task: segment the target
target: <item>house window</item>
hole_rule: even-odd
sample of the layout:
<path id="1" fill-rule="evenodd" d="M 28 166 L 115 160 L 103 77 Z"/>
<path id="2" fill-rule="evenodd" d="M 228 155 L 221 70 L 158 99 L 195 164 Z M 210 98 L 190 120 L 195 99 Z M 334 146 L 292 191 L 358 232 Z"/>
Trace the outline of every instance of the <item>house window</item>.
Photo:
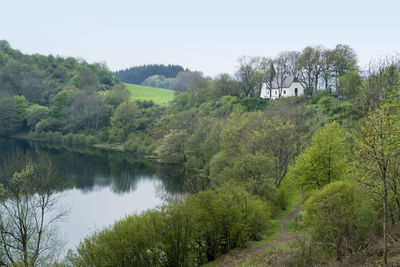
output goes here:
<path id="1" fill-rule="evenodd" d="M 286 94 L 286 90 L 283 90 L 283 94 Z"/>
<path id="2" fill-rule="evenodd" d="M 275 91 L 275 95 L 277 95 L 277 93 L 279 92 Z"/>

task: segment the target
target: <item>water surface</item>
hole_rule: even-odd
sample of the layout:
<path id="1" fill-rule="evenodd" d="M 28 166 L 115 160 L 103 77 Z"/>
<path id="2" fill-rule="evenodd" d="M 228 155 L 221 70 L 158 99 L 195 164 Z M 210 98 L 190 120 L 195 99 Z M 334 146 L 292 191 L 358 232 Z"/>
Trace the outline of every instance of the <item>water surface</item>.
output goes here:
<path id="1" fill-rule="evenodd" d="M 137 213 L 164 203 L 168 199 L 181 196 L 184 192 L 182 169 L 171 166 L 165 166 L 123 153 L 100 151 L 91 149 L 77 148 L 70 150 L 65 148 L 44 146 L 43 144 L 12 139 L 0 139 L 0 163 L 10 155 L 16 152 L 29 158 L 47 157 L 53 160 L 59 168 L 61 174 L 65 180 L 65 185 L 57 194 L 63 196 L 58 203 L 70 211 L 67 220 L 59 223 L 60 234 L 67 239 L 67 248 L 75 248 L 84 237 L 97 230 L 101 229 L 130 214 Z"/>

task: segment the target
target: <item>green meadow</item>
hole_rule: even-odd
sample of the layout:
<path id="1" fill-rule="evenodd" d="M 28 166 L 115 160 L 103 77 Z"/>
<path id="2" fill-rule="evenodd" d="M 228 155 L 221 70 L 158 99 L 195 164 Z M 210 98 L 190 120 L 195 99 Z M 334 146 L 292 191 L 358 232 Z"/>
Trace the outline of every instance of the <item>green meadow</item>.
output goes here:
<path id="1" fill-rule="evenodd" d="M 125 83 L 126 88 L 131 92 L 131 99 L 134 100 L 151 100 L 156 103 L 158 104 L 162 104 L 166 103 L 170 101 L 174 98 L 174 92 L 173 90 L 158 88 L 151 87 L 133 84 L 129 84 Z"/>

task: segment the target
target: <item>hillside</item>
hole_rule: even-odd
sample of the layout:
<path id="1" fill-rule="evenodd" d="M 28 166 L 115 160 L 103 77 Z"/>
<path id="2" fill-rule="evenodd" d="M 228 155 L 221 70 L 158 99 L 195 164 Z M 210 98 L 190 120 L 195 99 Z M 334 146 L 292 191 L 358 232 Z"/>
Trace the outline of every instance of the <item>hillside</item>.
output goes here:
<path id="1" fill-rule="evenodd" d="M 162 104 L 166 103 L 170 101 L 174 98 L 174 91 L 172 90 L 151 87 L 139 85 L 125 83 L 126 87 L 130 91 L 132 100 L 151 100 L 156 103 L 158 104 Z"/>

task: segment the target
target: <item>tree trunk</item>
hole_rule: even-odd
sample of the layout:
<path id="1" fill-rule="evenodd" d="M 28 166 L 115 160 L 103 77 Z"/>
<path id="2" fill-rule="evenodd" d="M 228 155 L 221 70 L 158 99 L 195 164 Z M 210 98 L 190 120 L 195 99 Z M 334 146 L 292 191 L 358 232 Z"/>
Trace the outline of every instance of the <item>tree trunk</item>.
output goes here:
<path id="1" fill-rule="evenodd" d="M 383 225 L 384 243 L 384 263 L 386 266 L 388 262 L 387 257 L 388 256 L 387 249 L 387 186 L 386 175 L 385 173 L 383 178 L 384 194 L 384 208 Z"/>

